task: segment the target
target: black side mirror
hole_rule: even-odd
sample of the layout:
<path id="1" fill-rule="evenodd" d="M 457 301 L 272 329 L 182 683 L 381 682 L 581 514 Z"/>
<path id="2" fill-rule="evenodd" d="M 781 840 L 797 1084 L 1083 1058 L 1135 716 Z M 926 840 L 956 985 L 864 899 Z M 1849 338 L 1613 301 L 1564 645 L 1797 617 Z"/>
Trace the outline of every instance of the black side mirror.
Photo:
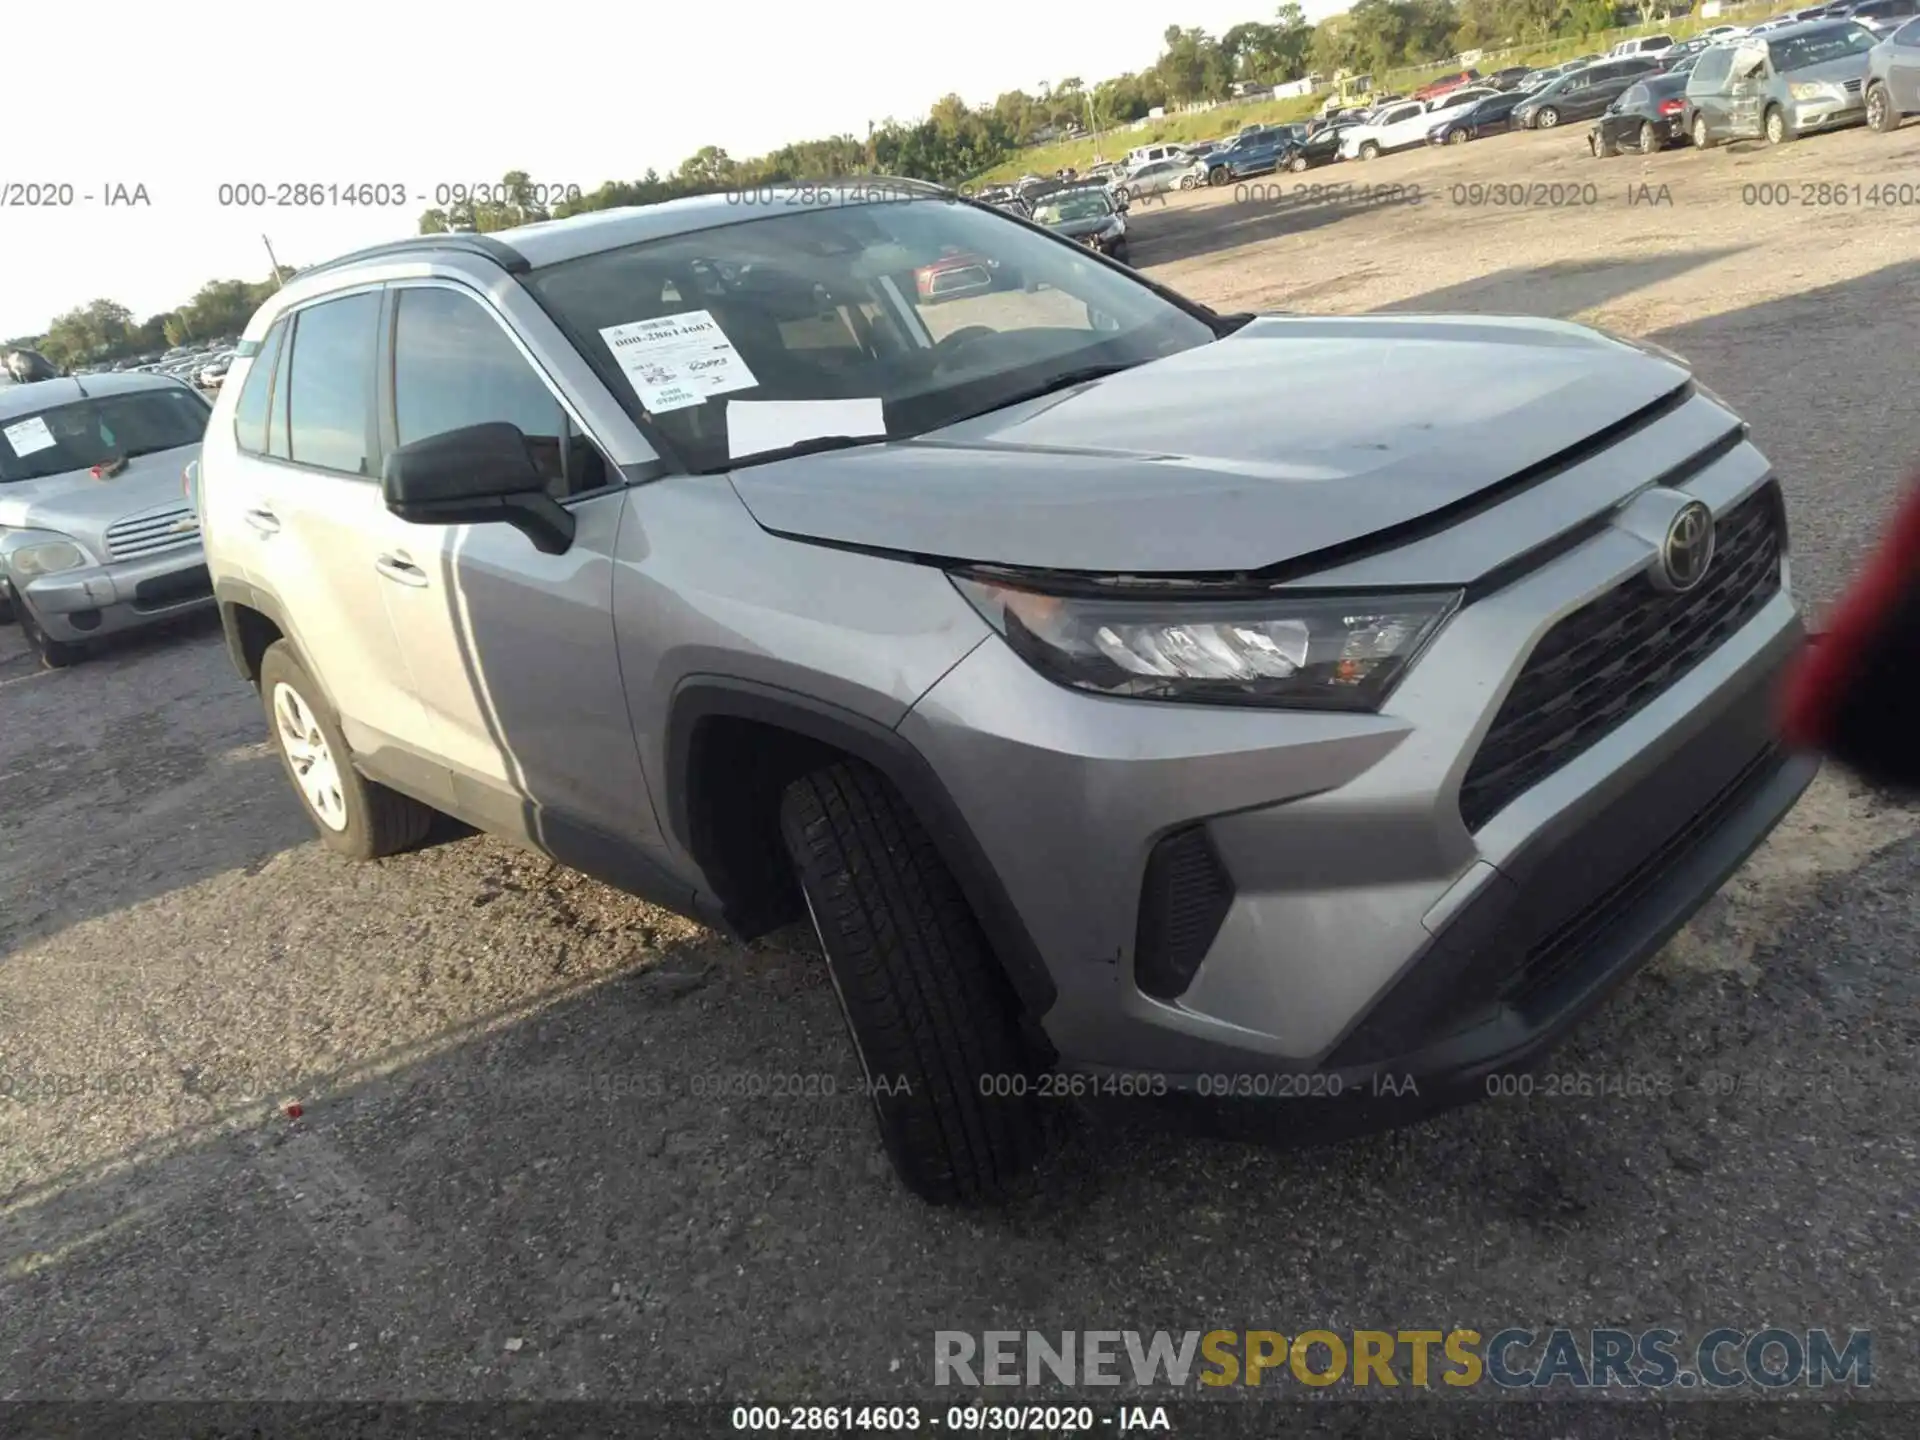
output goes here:
<path id="1" fill-rule="evenodd" d="M 385 457 L 382 494 L 390 512 L 412 523 L 452 525 L 504 522 L 520 529 L 542 553 L 558 554 L 570 549 L 576 529 L 573 515 L 553 499 L 530 454 L 526 435 L 509 422 L 490 422 L 450 431 L 399 447 Z"/>

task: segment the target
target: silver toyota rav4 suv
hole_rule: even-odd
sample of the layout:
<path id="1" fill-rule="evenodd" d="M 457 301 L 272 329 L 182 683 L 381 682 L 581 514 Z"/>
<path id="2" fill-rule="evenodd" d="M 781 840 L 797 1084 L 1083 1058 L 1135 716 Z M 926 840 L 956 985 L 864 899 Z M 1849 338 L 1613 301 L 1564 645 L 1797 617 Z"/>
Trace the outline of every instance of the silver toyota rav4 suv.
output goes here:
<path id="1" fill-rule="evenodd" d="M 1386 1077 L 1396 1119 L 1473 1095 L 1543 1051 L 1684 922 L 1796 802 L 1812 766 L 1775 748 L 1769 706 L 1779 670 L 1802 643 L 1778 485 L 1740 420 L 1669 352 L 1545 318 L 1223 316 L 1021 219 L 909 181 L 683 200 L 481 235 L 426 236 L 347 256 L 296 277 L 251 322 L 207 436 L 199 499 L 227 641 L 324 841 L 360 859 L 415 845 L 442 811 L 744 937 L 807 918 L 817 929 L 890 1156 L 907 1184 L 937 1202 L 991 1198 L 1035 1155 L 1043 1095 L 1181 1097 L 1198 1112 L 1265 1099 L 1285 1130 L 1367 1110 Z M 979 257 L 989 287 L 923 304 L 915 276 L 957 256 Z"/>

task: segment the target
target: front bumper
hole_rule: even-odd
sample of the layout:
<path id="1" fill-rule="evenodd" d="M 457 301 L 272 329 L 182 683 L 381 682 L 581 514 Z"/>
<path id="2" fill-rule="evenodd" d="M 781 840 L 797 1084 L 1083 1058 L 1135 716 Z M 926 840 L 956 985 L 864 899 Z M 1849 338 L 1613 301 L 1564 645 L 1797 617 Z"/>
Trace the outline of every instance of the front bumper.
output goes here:
<path id="1" fill-rule="evenodd" d="M 1792 102 L 1795 130 L 1802 132 L 1828 129 L 1865 122 L 1864 98 L 1858 94 Z"/>
<path id="2" fill-rule="evenodd" d="M 212 588 L 202 545 L 196 543 L 138 559 L 84 567 L 36 578 L 20 586 L 21 594 L 50 638 L 62 642 L 82 642 L 139 628 L 213 605 Z"/>
<path id="3" fill-rule="evenodd" d="M 995 639 L 974 651 L 925 696 L 899 727 L 952 792 L 1050 971 L 1057 997 L 1041 1022 L 1065 1069 L 1155 1073 L 1176 1089 L 1202 1090 L 1219 1076 L 1334 1076 L 1350 1092 L 1387 1073 L 1466 1085 L 1542 1051 L 1681 926 L 1792 807 L 1814 768 L 1772 750 L 1772 699 L 1804 636 L 1785 581 L 1688 671 L 1637 712 L 1470 831 L 1461 813 L 1461 784 L 1511 680 L 1553 625 L 1639 573 L 1646 544 L 1611 528 L 1456 614 L 1379 716 L 1265 712 L 1099 699 L 1052 685 Z M 1147 994 L 1137 969 L 1149 860 L 1168 838 L 1198 829 L 1231 883 L 1196 973 L 1174 999 Z M 1758 490 L 1765 460 L 1743 443 L 1687 484 L 1719 512 Z"/>

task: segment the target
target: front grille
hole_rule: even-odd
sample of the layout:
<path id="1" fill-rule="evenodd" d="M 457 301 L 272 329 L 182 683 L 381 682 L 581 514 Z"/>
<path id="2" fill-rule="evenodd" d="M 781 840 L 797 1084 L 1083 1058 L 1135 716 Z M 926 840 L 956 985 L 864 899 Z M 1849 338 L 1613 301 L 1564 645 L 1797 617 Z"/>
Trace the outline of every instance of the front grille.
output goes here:
<path id="1" fill-rule="evenodd" d="M 197 544 L 200 538 L 197 517 L 191 507 L 184 505 L 115 522 L 106 532 L 108 559 L 126 560 Z"/>
<path id="2" fill-rule="evenodd" d="M 1603 740 L 1692 670 L 1779 591 L 1784 527 L 1778 489 L 1772 483 L 1716 520 L 1717 548 L 1707 579 L 1694 591 L 1677 595 L 1657 591 L 1644 576 L 1635 576 L 1557 623 L 1536 646 L 1483 741 L 1461 787 L 1460 808 L 1468 829 L 1477 830 L 1510 802 Z"/>
<path id="3" fill-rule="evenodd" d="M 1850 95 L 1857 95 L 1861 93 L 1863 82 L 1858 79 L 1854 79 L 1844 82 L 1844 90 Z"/>

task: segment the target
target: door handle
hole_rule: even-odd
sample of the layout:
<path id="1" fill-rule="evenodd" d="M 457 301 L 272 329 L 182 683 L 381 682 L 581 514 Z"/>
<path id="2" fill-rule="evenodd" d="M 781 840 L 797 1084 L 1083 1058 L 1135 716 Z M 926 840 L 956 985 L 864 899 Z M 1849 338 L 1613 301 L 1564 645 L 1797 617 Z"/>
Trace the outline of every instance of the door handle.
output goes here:
<path id="1" fill-rule="evenodd" d="M 262 508 L 246 510 L 244 518 L 249 525 L 262 535 L 269 535 L 279 532 L 282 523 L 272 511 Z"/>
<path id="2" fill-rule="evenodd" d="M 388 554 L 376 558 L 375 568 L 383 577 L 398 583 L 417 588 L 424 588 L 429 583 L 426 572 L 402 557 Z"/>

